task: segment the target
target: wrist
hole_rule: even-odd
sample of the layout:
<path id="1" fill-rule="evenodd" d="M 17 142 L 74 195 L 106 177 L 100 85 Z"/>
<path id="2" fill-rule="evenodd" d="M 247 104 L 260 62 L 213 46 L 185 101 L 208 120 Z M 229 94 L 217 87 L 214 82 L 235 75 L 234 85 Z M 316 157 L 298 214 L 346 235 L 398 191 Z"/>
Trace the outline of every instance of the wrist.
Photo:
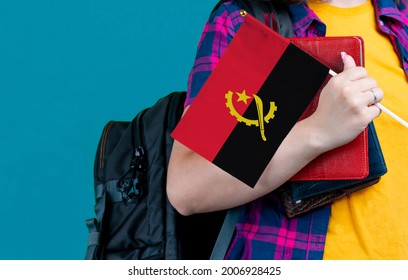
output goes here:
<path id="1" fill-rule="evenodd" d="M 299 122 L 299 125 L 303 127 L 301 128 L 304 132 L 305 136 L 304 138 L 307 142 L 307 144 L 312 155 L 312 156 L 316 156 L 321 154 L 331 149 L 330 144 L 329 137 L 322 128 L 322 126 L 320 126 L 314 121 L 313 117 L 309 117 Z"/>

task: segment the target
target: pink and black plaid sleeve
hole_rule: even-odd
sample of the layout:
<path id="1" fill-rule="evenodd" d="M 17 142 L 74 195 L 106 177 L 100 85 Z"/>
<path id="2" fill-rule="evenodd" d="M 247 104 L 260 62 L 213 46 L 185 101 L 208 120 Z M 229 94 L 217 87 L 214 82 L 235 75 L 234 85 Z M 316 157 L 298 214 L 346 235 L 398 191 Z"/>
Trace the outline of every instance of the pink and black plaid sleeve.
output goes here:
<path id="1" fill-rule="evenodd" d="M 241 25 L 244 18 L 240 14 L 241 8 L 233 1 L 225 3 L 211 15 L 205 26 L 198 45 L 196 56 L 192 70 L 189 77 L 187 95 L 185 106 L 189 105 L 194 99 L 209 76 L 217 64 L 221 56 L 224 52 L 238 29 Z"/>

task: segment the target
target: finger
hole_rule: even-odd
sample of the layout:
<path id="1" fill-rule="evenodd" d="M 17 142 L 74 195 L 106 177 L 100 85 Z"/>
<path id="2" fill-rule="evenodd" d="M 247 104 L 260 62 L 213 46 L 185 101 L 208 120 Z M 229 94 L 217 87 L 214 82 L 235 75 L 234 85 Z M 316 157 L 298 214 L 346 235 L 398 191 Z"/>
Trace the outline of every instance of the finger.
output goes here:
<path id="1" fill-rule="evenodd" d="M 363 67 L 357 67 L 355 61 L 353 57 L 344 52 L 341 52 L 341 56 L 343 61 L 344 67 L 343 72 L 345 72 L 345 76 L 343 76 L 348 78 L 346 79 L 352 80 L 352 81 L 367 77 L 367 72 L 365 68 Z"/>
<path id="2" fill-rule="evenodd" d="M 381 102 L 383 100 L 384 96 L 384 91 L 380 88 L 375 88 L 373 89 L 377 97 L 377 103 Z"/>
<path id="3" fill-rule="evenodd" d="M 382 110 L 376 106 L 374 105 L 370 106 L 367 109 L 369 119 L 372 120 L 376 118 L 381 114 Z"/>
<path id="4" fill-rule="evenodd" d="M 368 105 L 370 106 L 380 102 L 383 98 L 384 94 L 381 88 L 373 88 L 368 91 L 364 92 L 364 94 L 366 97 L 368 101 L 367 102 Z"/>
<path id="5" fill-rule="evenodd" d="M 341 52 L 341 56 L 344 64 L 344 70 L 349 69 L 357 66 L 356 65 L 356 64 L 353 58 L 354 57 L 352 57 L 345 52 Z"/>

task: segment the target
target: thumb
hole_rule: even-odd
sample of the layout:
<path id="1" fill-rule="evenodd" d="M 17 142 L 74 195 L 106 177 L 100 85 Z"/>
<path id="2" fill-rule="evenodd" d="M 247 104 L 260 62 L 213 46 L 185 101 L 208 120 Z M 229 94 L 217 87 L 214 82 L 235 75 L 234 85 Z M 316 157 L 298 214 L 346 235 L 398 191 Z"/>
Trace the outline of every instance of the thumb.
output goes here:
<path id="1" fill-rule="evenodd" d="M 344 64 L 344 70 L 351 68 L 356 67 L 355 61 L 354 61 L 353 57 L 352 57 L 345 52 L 341 52 L 341 56 Z"/>

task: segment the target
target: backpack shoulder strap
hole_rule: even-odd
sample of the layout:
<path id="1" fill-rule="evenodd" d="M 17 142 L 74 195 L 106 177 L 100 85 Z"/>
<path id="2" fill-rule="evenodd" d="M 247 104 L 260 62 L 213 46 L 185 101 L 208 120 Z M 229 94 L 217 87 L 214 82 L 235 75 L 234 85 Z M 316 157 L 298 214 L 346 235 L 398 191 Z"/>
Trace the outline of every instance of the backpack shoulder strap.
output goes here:
<path id="1" fill-rule="evenodd" d="M 236 207 L 228 210 L 219 234 L 213 249 L 210 259 L 213 260 L 223 260 L 226 253 L 235 231 L 235 227 L 239 219 L 241 207 Z"/>
<path id="2" fill-rule="evenodd" d="M 265 2 L 270 4 L 270 9 L 271 7 L 270 13 L 276 20 L 277 25 L 277 29 L 276 31 L 284 37 L 289 38 L 295 37 L 294 36 L 294 31 L 293 33 L 292 23 L 291 19 L 289 15 L 288 6 L 282 3 L 267 2 Z"/>

